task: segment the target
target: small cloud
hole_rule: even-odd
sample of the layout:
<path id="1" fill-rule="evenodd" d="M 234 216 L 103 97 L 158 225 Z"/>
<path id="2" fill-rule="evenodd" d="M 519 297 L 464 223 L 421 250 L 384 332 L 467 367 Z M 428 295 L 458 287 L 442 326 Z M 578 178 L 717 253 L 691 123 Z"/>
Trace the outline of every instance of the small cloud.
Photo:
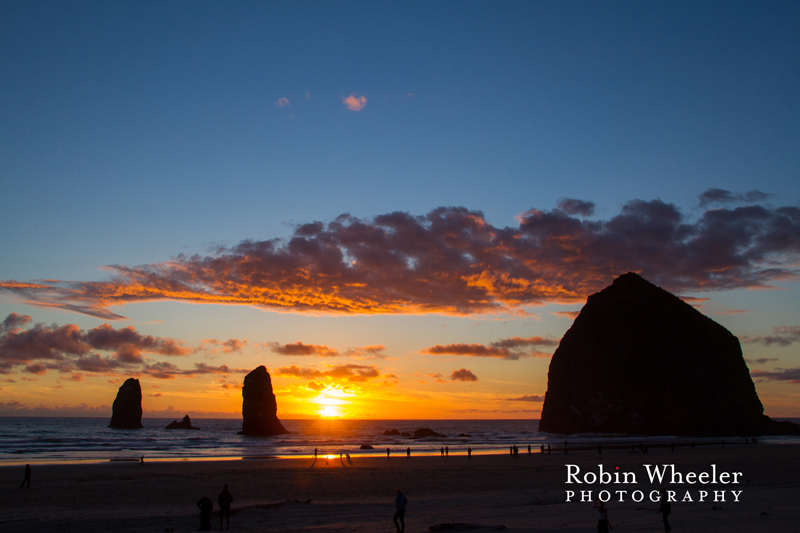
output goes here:
<path id="1" fill-rule="evenodd" d="M 555 315 L 555 316 L 563 318 L 567 318 L 573 320 L 580 314 L 580 310 L 576 311 L 561 311 L 551 312 L 551 314 Z"/>
<path id="2" fill-rule="evenodd" d="M 290 104 L 289 100 L 286 98 L 282 98 L 278 99 L 276 103 L 275 102 L 276 107 L 280 107 L 289 106 Z"/>
<path id="3" fill-rule="evenodd" d="M 453 371 L 450 377 L 450 381 L 473 382 L 478 381 L 477 376 L 469 370 L 464 368 Z"/>
<path id="4" fill-rule="evenodd" d="M 153 394 L 148 394 L 148 396 L 153 397 L 157 397 L 155 398 L 162 397 L 162 393 L 160 392 Z"/>
<path id="5" fill-rule="evenodd" d="M 743 194 L 732 193 L 731 191 L 717 188 L 709 188 L 699 196 L 699 207 L 706 207 L 713 204 L 745 203 L 762 201 L 772 196 L 757 190 L 753 190 Z"/>
<path id="6" fill-rule="evenodd" d="M 42 375 L 46 373 L 46 368 L 44 365 L 37 363 L 31 364 L 25 367 L 24 371 L 30 373 L 38 375 Z"/>
<path id="7" fill-rule="evenodd" d="M 342 98 L 343 103 L 346 105 L 349 110 L 354 111 L 360 111 L 365 107 L 367 103 L 367 99 L 363 96 L 357 97 L 353 94 L 352 94 L 346 98 Z"/>
<path id="8" fill-rule="evenodd" d="M 278 354 L 288 356 L 307 356 L 330 357 L 335 357 L 340 355 L 338 351 L 325 345 L 304 344 L 303 342 L 299 341 L 294 343 L 290 343 L 282 345 L 278 343 L 269 343 L 271 351 Z"/>
<path id="9" fill-rule="evenodd" d="M 434 379 L 435 384 L 436 383 L 446 383 L 445 378 L 444 380 L 444 375 L 440 373 L 430 373 L 427 375 Z"/>
<path id="10" fill-rule="evenodd" d="M 305 92 L 305 97 L 306 99 L 310 99 L 310 92 L 308 91 Z"/>
<path id="11" fill-rule="evenodd" d="M 730 310 L 726 310 L 715 313 L 715 314 L 722 315 L 730 315 L 747 313 L 752 312 L 748 310 L 734 309 L 728 309 Z"/>
<path id="12" fill-rule="evenodd" d="M 745 358 L 745 362 L 748 364 L 764 364 L 770 362 L 774 362 L 780 360 L 777 358 L 763 358 L 753 359 Z"/>
<path id="13" fill-rule="evenodd" d="M 535 402 L 544 402 L 544 395 L 524 395 L 517 398 L 497 398 L 498 400 L 507 401 L 514 401 Z"/>
<path id="14" fill-rule="evenodd" d="M 567 214 L 572 215 L 577 215 L 585 217 L 591 216 L 594 212 L 595 205 L 594 202 L 568 198 L 560 198 L 557 203 L 557 208 Z"/>
<path id="15" fill-rule="evenodd" d="M 511 360 L 516 360 L 522 357 L 550 357 L 551 354 L 541 352 L 537 347 L 550 347 L 559 345 L 559 340 L 549 337 L 533 336 L 528 338 L 514 337 L 499 340 L 488 345 L 475 343 L 471 344 L 458 343 L 445 345 L 435 345 L 423 349 L 419 353 L 431 355 L 453 355 L 496 358 Z"/>

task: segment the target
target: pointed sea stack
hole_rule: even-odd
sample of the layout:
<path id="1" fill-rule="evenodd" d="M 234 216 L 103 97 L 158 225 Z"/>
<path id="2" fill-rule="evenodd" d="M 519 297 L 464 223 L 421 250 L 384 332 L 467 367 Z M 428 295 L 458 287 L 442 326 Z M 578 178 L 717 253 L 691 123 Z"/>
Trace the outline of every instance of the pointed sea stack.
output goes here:
<path id="1" fill-rule="evenodd" d="M 273 392 L 270 375 L 263 365 L 252 371 L 245 377 L 242 391 L 243 401 L 242 408 L 243 422 L 242 431 L 238 434 L 257 436 L 266 436 L 284 434 L 288 433 L 277 417 L 277 405 L 275 396 Z"/>
<path id="2" fill-rule="evenodd" d="M 119 389 L 112 406 L 112 417 L 108 427 L 120 429 L 136 429 L 144 427 L 141 422 L 143 410 L 142 409 L 142 395 L 140 383 L 137 379 L 128 378 Z"/>
<path id="3" fill-rule="evenodd" d="M 738 338 L 726 329 L 675 296 L 633 273 L 618 277 L 609 287 L 591 296 L 561 341 L 551 360 L 548 377 L 548 385 L 539 430 L 562 434 L 599 432 L 653 435 L 729 435 L 800 434 L 800 425 L 773 421 L 763 414 L 763 408 L 744 360 Z"/>

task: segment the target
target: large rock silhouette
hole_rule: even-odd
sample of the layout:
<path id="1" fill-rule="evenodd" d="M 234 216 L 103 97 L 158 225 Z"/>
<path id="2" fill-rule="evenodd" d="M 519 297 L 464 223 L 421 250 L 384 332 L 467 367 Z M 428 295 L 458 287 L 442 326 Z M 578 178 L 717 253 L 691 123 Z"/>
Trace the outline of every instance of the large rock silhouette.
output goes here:
<path id="1" fill-rule="evenodd" d="M 141 422 L 143 410 L 142 409 L 142 396 L 141 387 L 138 379 L 128 378 L 119 389 L 112 406 L 112 415 L 110 423 L 108 427 L 122 429 L 135 429 L 144 427 Z"/>
<path id="2" fill-rule="evenodd" d="M 238 433 L 244 435 L 265 436 L 283 434 L 288 433 L 277 417 L 277 405 L 275 396 L 273 392 L 270 376 L 263 364 L 252 371 L 245 377 L 242 391 L 243 401 L 242 408 L 243 422 L 242 431 Z"/>
<path id="3" fill-rule="evenodd" d="M 775 422 L 766 417 L 744 360 L 738 339 L 726 329 L 675 296 L 633 273 L 618 277 L 609 287 L 591 296 L 561 341 L 551 360 L 548 377 L 548 385 L 539 430 L 564 434 L 598 432 L 627 433 L 651 435 L 718 435 L 797 434 L 800 426 Z"/>

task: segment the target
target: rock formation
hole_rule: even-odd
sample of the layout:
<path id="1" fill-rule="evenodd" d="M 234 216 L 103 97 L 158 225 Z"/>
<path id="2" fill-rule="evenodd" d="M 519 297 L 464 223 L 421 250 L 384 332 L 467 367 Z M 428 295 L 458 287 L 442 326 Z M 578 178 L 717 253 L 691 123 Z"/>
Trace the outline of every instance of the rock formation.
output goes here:
<path id="1" fill-rule="evenodd" d="M 611 286 L 591 296 L 561 341 L 551 360 L 548 377 L 548 385 L 539 428 L 543 431 L 561 433 L 609 432 L 654 435 L 714 435 L 797 434 L 800 426 L 772 421 L 766 417 L 744 360 L 738 339 L 723 327 L 675 296 L 631 272 L 617 278 Z"/>
<path id="2" fill-rule="evenodd" d="M 110 423 L 108 427 L 120 429 L 134 429 L 143 427 L 141 422 L 142 416 L 142 395 L 140 383 L 137 379 L 128 378 L 119 389 L 112 406 L 112 415 Z"/>
<path id="3" fill-rule="evenodd" d="M 434 431 L 429 428 L 420 428 L 414 431 L 414 438 L 437 437 L 446 437 L 446 435 L 440 434 Z"/>
<path id="4" fill-rule="evenodd" d="M 388 436 L 399 436 L 400 434 L 400 432 L 396 429 L 391 429 L 383 432 L 383 435 Z"/>
<path id="5" fill-rule="evenodd" d="M 200 428 L 192 426 L 190 418 L 188 414 L 184 416 L 181 422 L 175 420 L 167 425 L 165 429 L 170 430 L 174 429 L 195 430 L 199 430 Z"/>
<path id="6" fill-rule="evenodd" d="M 252 371 L 245 377 L 242 392 L 243 399 L 242 410 L 243 420 L 242 431 L 238 434 L 257 436 L 268 436 L 288 433 L 277 417 L 277 405 L 275 396 L 273 392 L 270 376 L 263 364 Z"/>

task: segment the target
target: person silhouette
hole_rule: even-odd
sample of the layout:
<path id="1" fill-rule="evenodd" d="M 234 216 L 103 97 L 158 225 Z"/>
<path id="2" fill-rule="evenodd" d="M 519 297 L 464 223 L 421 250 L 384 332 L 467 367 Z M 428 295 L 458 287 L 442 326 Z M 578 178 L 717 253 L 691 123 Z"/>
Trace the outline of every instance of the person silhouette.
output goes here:
<path id="1" fill-rule="evenodd" d="M 228 490 L 228 485 L 225 483 L 223 489 L 218 498 L 218 503 L 220 507 L 220 529 L 222 529 L 223 522 L 223 518 L 227 518 L 227 525 L 226 529 L 230 530 L 230 507 L 233 500 L 231 493 Z"/>
<path id="2" fill-rule="evenodd" d="M 27 488 L 30 488 L 31 471 L 31 467 L 30 464 L 26 464 L 24 472 L 24 478 L 22 483 L 19 488 L 23 488 L 27 482 Z"/>
<path id="3" fill-rule="evenodd" d="M 598 520 L 597 529 L 598 533 L 608 533 L 609 528 L 613 529 L 613 527 L 608 519 L 608 512 L 603 501 L 598 500 L 592 507 L 598 509 Z"/>
<path id="4" fill-rule="evenodd" d="M 411 453 L 410 447 L 408 447 L 406 451 L 407 457 L 410 457 Z"/>
<path id="5" fill-rule="evenodd" d="M 531 452 L 531 446 L 530 443 L 527 447 L 528 449 L 528 453 L 530 456 Z"/>
<path id="6" fill-rule="evenodd" d="M 209 497 L 205 496 L 197 502 L 197 505 L 200 510 L 200 531 L 207 531 L 211 530 L 211 515 L 213 508 L 213 503 Z"/>
<path id="7" fill-rule="evenodd" d="M 440 451 L 442 457 L 444 457 L 444 452 L 445 454 L 444 448 L 443 446 Z"/>
<path id="8" fill-rule="evenodd" d="M 314 457 L 317 458 L 318 450 L 316 447 L 314 450 Z"/>
<path id="9" fill-rule="evenodd" d="M 404 515 L 406 510 L 406 506 L 408 501 L 399 487 L 396 491 L 396 511 L 393 517 L 393 521 L 395 526 L 398 533 L 404 533 Z M 397 524 L 399 519 L 399 525 Z"/>
<path id="10" fill-rule="evenodd" d="M 387 458 L 391 457 L 390 456 L 390 448 L 387 447 L 386 452 Z"/>
<path id="11" fill-rule="evenodd" d="M 445 455 L 448 456 L 449 456 L 449 446 L 446 446 L 445 449 Z"/>
<path id="12" fill-rule="evenodd" d="M 544 454 L 544 444 L 542 443 L 540 447 L 540 454 Z"/>
<path id="13" fill-rule="evenodd" d="M 659 514 L 662 514 L 662 518 L 665 530 L 665 533 L 668 533 L 672 530 L 668 522 L 668 516 L 671 512 L 671 504 L 669 501 L 666 489 L 662 487 L 659 492 L 660 492 L 660 505 L 658 511 Z"/>
<path id="14" fill-rule="evenodd" d="M 468 447 L 468 457 L 471 458 L 471 456 L 472 452 L 471 447 Z"/>
<path id="15" fill-rule="evenodd" d="M 548 456 L 550 453 L 551 455 L 551 446 L 548 442 L 547 449 Z"/>

